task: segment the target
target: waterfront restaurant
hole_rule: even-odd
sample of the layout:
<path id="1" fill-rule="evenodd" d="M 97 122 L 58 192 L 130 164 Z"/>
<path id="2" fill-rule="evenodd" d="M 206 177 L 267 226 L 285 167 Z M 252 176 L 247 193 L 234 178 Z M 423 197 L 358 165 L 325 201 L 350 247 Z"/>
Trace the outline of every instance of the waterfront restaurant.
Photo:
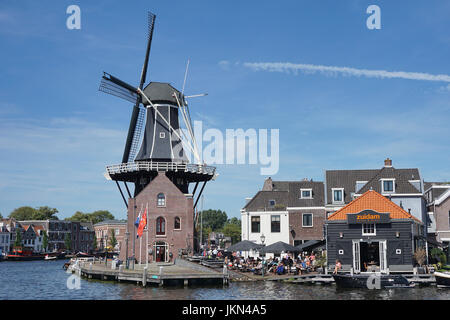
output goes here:
<path id="1" fill-rule="evenodd" d="M 416 249 L 422 247 L 423 232 L 422 223 L 416 218 L 399 206 L 375 191 L 369 190 L 362 195 L 328 217 L 326 224 L 327 255 L 329 269 L 333 269 L 337 259 L 341 261 L 342 271 L 349 272 L 352 268 L 355 273 L 376 271 L 384 273 L 393 272 L 412 272 L 415 263 L 413 255 Z"/>

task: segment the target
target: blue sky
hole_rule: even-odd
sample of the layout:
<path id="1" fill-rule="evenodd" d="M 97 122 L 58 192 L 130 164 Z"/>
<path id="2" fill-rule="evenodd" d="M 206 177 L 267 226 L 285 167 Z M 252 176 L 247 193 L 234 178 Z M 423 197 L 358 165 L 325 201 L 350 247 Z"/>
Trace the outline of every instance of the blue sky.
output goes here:
<path id="1" fill-rule="evenodd" d="M 103 178 L 105 165 L 120 163 L 131 110 L 129 103 L 97 91 L 103 70 L 137 85 L 144 57 L 147 9 L 157 14 L 157 19 L 150 60 L 149 75 L 150 80 L 170 82 L 181 89 L 187 58 L 191 60 L 186 90 L 188 94 L 207 92 L 209 96 L 192 100 L 190 107 L 192 118 L 203 121 L 205 127 L 216 128 L 224 132 L 228 128 L 280 128 L 280 170 L 272 179 L 293 180 L 308 178 L 323 180 L 325 169 L 356 169 L 381 167 L 385 158 L 390 157 L 397 168 L 418 167 L 427 181 L 450 181 L 450 83 L 446 80 L 450 74 L 450 3 L 446 1 L 281 1 L 214 2 L 210 1 L 133 1 L 133 5 L 123 1 L 4 1 L 0 3 L 0 210 L 4 217 L 21 205 L 57 207 L 61 218 L 70 216 L 76 211 L 110 210 L 117 218 L 126 218 L 125 208 L 114 183 Z M 245 197 L 253 196 L 262 186 L 264 179 L 258 165 L 218 165 L 219 178 L 206 186 L 205 207 L 225 210 L 229 216 L 238 216 Z M 412 72 L 430 75 L 444 75 L 441 81 L 367 76 L 336 72 L 281 72 L 251 68 L 244 63 L 272 63 L 276 62 L 354 68 L 358 70 L 378 70 Z M 376 3 L 381 9 L 381 30 L 369 30 L 366 26 L 366 7 Z M 68 30 L 66 8 L 73 3 L 81 7 L 81 30 Z"/>

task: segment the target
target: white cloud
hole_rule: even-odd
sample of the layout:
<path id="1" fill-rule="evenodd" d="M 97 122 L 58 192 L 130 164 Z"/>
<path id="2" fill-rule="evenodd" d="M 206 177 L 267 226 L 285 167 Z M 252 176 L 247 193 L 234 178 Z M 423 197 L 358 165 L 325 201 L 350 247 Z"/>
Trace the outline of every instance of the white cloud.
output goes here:
<path id="1" fill-rule="evenodd" d="M 347 67 L 330 66 L 306 64 L 296 64 L 287 62 L 283 63 L 279 62 L 275 63 L 259 62 L 252 63 L 247 62 L 242 65 L 255 71 L 262 71 L 277 72 L 298 74 L 298 72 L 302 72 L 306 74 L 313 74 L 317 73 L 326 75 L 327 76 L 335 76 L 337 75 L 376 78 L 384 79 L 385 78 L 396 78 L 412 80 L 435 81 L 450 82 L 450 76 L 443 74 L 436 75 L 425 73 L 413 72 L 395 71 L 377 70 L 359 69 Z"/>

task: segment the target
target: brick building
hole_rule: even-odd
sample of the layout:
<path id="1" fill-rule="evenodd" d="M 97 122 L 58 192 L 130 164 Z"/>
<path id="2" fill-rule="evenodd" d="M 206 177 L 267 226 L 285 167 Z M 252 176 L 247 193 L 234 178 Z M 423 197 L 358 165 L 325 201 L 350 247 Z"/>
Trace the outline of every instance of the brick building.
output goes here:
<path id="1" fill-rule="evenodd" d="M 125 243 L 125 239 L 126 227 L 127 223 L 126 220 L 108 220 L 96 224 L 93 226 L 95 233 L 97 241 L 97 249 L 103 251 L 105 248 L 110 246 L 111 234 L 113 231 L 118 244 L 114 247 L 114 252 L 119 252 Z"/>
<path id="2" fill-rule="evenodd" d="M 194 216 L 192 195 L 183 193 L 166 175 L 164 172 L 159 172 L 157 176 L 134 198 L 130 198 L 128 202 L 128 229 L 130 233 L 130 238 L 128 244 L 128 257 L 133 257 L 133 238 L 134 240 L 134 255 L 138 262 L 146 263 L 148 258 L 148 262 L 172 261 L 178 257 L 179 250 L 183 250 L 192 251 L 194 244 L 194 230 L 193 221 Z M 136 238 L 137 229 L 134 224 L 138 216 L 140 211 L 143 213 L 147 207 L 147 218 L 148 234 L 146 230 L 140 239 Z M 126 259 L 126 244 L 123 240 L 121 246 L 120 257 L 121 261 Z"/>

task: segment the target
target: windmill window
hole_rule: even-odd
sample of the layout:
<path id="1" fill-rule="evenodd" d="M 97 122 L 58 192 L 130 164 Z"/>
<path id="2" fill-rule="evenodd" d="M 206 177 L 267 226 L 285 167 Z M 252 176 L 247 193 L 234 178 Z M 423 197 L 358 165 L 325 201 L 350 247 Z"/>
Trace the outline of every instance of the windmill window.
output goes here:
<path id="1" fill-rule="evenodd" d="M 165 235 L 165 219 L 162 217 L 158 217 L 156 220 L 156 235 Z"/>
<path id="2" fill-rule="evenodd" d="M 174 229 L 176 230 L 180 230 L 181 228 L 180 218 L 179 217 L 175 217 L 174 220 Z"/>
<path id="3" fill-rule="evenodd" d="M 159 136 L 161 137 L 159 138 L 163 138 L 161 139 L 165 138 L 165 132 L 160 132 Z"/>
<path id="4" fill-rule="evenodd" d="M 159 193 L 157 197 L 157 206 L 160 207 L 165 207 L 166 205 L 166 199 L 164 194 L 163 193 Z"/>

